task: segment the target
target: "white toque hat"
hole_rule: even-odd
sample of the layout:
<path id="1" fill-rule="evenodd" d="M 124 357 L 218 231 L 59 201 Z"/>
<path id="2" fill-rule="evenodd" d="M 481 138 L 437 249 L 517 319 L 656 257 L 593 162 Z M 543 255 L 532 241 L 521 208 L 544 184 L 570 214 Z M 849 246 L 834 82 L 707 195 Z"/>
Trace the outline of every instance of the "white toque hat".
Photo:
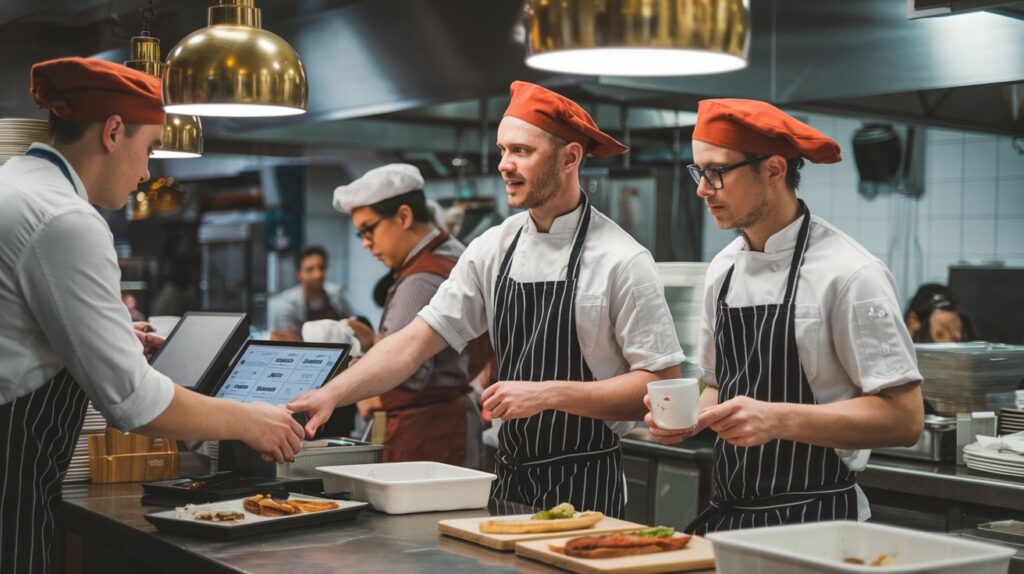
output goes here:
<path id="1" fill-rule="evenodd" d="M 394 163 L 372 169 L 348 185 L 339 186 L 335 189 L 333 197 L 333 205 L 336 210 L 351 214 L 352 210 L 360 207 L 372 205 L 384 200 L 424 188 L 424 180 L 418 168 L 410 164 Z"/>

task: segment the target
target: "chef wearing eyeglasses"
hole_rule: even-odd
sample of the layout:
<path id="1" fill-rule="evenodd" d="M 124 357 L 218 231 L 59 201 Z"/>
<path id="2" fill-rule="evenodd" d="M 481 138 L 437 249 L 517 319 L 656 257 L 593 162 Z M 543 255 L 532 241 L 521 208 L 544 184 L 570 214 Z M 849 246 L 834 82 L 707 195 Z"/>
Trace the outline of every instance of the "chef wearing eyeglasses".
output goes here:
<path id="1" fill-rule="evenodd" d="M 855 483 L 856 474 L 865 467 L 871 448 L 915 444 L 924 428 L 919 374 L 911 339 L 901 320 L 894 281 L 884 264 L 846 234 L 816 215 L 797 194 L 803 162 L 832 163 L 840 161 L 840 147 L 825 135 L 768 104 L 749 100 L 709 100 L 700 102 L 693 138 L 694 164 L 688 168 L 718 228 L 739 230 L 741 234 L 715 257 L 708 268 L 697 359 L 708 387 L 700 398 L 701 413 L 695 430 L 662 430 L 647 416 L 651 432 L 665 443 L 678 442 L 707 427 L 717 433 L 714 449 L 715 470 L 711 503 L 686 530 L 694 533 L 836 519 L 865 520 L 870 514 L 866 499 Z"/>
<path id="2" fill-rule="evenodd" d="M 451 272 L 465 248 L 458 240 L 434 226 L 424 192 L 425 181 L 417 167 L 407 164 L 389 164 L 371 170 L 350 184 L 339 186 L 334 193 L 334 208 L 350 215 L 363 246 L 393 271 L 395 282 L 388 291 L 378 333 L 354 319 L 348 321 L 359 339 L 363 350 L 367 351 L 379 341 L 407 326 L 428 303 Z M 380 395 L 381 408 L 388 414 L 383 462 L 426 460 L 458 465 L 476 466 L 481 438 L 479 410 L 473 401 L 468 400 L 469 387 L 468 364 L 470 348 L 463 352 L 448 348 L 420 363 L 416 371 L 399 385 Z"/>

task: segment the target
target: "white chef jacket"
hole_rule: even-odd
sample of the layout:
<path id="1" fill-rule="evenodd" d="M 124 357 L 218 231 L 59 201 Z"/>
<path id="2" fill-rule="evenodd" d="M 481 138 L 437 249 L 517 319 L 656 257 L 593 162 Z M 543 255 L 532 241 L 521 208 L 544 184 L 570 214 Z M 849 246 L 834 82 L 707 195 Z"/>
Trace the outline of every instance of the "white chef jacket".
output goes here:
<path id="1" fill-rule="evenodd" d="M 795 338 L 802 367 L 818 404 L 827 404 L 922 380 L 912 342 L 903 322 L 893 277 L 884 264 L 854 240 L 823 219 L 812 215 L 807 251 L 800 271 L 795 302 Z M 730 266 L 736 265 L 726 303 L 732 307 L 777 304 L 783 301 L 791 261 L 803 216 L 768 238 L 763 252 L 752 251 L 742 234 L 714 257 L 707 271 L 703 309 L 696 361 L 702 371 L 704 382 L 717 387 L 714 332 L 715 310 L 720 289 Z M 835 450 L 852 471 L 864 470 L 870 455 L 870 450 Z M 858 489 L 861 520 L 871 515 L 865 498 Z"/>
<path id="2" fill-rule="evenodd" d="M 594 209 L 583 247 L 575 307 L 578 338 L 582 354 L 596 379 L 602 380 L 636 370 L 658 371 L 680 364 L 685 358 L 679 343 L 653 258 L 650 252 L 606 216 Z M 569 254 L 582 213 L 582 206 L 554 220 L 548 233 L 539 232 L 528 212 L 515 214 L 474 240 L 459 259 L 448 280 L 443 283 L 429 304 L 417 314 L 455 349 L 461 351 L 468 342 L 490 329 L 494 316 L 494 291 L 501 261 L 519 229 L 523 228 L 509 272 L 512 279 L 518 282 L 560 281 L 566 278 Z M 608 423 L 620 435 L 632 428 L 633 423 Z"/>
<path id="3" fill-rule="evenodd" d="M 71 186 L 58 167 L 43 159 L 30 156 L 11 157 L 0 169 L 0 275 L 0 405 L 39 389 L 65 366 L 110 424 L 127 431 L 150 422 L 168 406 L 173 396 L 173 382 L 147 364 L 141 343 L 132 330 L 130 316 L 120 297 L 120 272 L 108 224 L 89 203 L 84 185 L 70 164 L 65 163 L 75 183 Z M 61 155 L 51 147 L 37 143 L 32 146 Z"/>

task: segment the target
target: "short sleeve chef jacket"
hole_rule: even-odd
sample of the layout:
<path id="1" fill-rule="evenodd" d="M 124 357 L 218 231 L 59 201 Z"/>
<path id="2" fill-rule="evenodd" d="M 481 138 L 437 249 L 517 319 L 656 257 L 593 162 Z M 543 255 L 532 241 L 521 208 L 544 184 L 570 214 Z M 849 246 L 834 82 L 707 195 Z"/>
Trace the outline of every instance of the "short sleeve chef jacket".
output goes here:
<path id="1" fill-rule="evenodd" d="M 109 226 L 88 202 L 85 187 L 71 166 L 65 161 L 75 183 L 72 187 L 57 166 L 41 158 L 27 156 L 10 158 L 0 169 L 0 284 L 0 405 L 35 391 L 65 367 L 111 424 L 128 431 L 150 422 L 170 404 L 174 388 L 170 379 L 152 368 L 144 358 L 142 345 L 132 330 L 129 314 L 120 297 L 120 273 Z M 32 145 L 59 154 L 55 149 L 39 143 Z"/>
<path id="2" fill-rule="evenodd" d="M 801 363 L 817 402 L 823 405 L 922 380 L 911 339 L 903 323 L 893 278 L 884 264 L 858 243 L 823 219 L 812 215 L 809 241 L 797 288 L 795 318 L 795 335 Z M 763 252 L 751 251 L 745 237 L 740 236 L 719 253 L 710 264 L 707 274 L 697 360 L 706 383 L 716 386 L 714 328 L 715 308 L 719 292 L 729 267 L 735 263 L 735 269 L 726 304 L 736 307 L 781 303 L 802 217 L 770 237 Z M 870 450 L 851 451 L 837 449 L 837 453 L 853 471 L 863 471 L 870 455 Z"/>
<path id="3" fill-rule="evenodd" d="M 657 371 L 680 364 L 684 358 L 651 253 L 604 215 L 594 210 L 583 249 L 575 309 L 581 351 L 595 377 L 602 380 L 634 370 Z M 501 260 L 519 229 L 525 227 L 516 248 L 510 271 L 511 279 L 521 283 L 565 280 L 571 246 L 582 212 L 582 206 L 556 219 L 547 233 L 539 233 L 527 211 L 513 215 L 472 242 L 459 260 L 449 278 L 419 315 L 455 349 L 460 350 L 471 340 L 490 329 L 494 314 L 493 295 Z M 633 425 L 611 424 L 614 431 L 623 432 Z"/>

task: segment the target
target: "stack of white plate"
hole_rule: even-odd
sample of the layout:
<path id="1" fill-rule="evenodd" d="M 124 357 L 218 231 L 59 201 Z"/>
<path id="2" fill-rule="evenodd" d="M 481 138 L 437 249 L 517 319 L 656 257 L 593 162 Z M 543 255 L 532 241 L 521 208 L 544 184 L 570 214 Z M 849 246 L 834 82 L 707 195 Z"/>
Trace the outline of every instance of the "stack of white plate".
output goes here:
<path id="1" fill-rule="evenodd" d="M 82 430 L 80 435 L 64 481 L 66 483 L 88 482 L 90 478 L 88 447 L 88 435 L 104 433 L 107 425 L 105 418 L 95 409 L 89 401 Z"/>
<path id="2" fill-rule="evenodd" d="M 964 460 L 968 468 L 990 473 L 1019 477 L 1024 477 L 1024 456 L 1008 450 L 1000 450 L 984 449 L 977 442 L 964 446 Z"/>
<path id="3" fill-rule="evenodd" d="M 47 142 L 49 138 L 48 133 L 48 122 L 44 120 L 11 118 L 0 118 L 0 166 L 11 157 L 23 155 L 32 143 L 39 142 Z"/>
<path id="4" fill-rule="evenodd" d="M 1016 432 L 1024 432 L 1024 408 L 1004 408 L 1000 410 L 998 420 L 998 435 L 1018 433 Z"/>

